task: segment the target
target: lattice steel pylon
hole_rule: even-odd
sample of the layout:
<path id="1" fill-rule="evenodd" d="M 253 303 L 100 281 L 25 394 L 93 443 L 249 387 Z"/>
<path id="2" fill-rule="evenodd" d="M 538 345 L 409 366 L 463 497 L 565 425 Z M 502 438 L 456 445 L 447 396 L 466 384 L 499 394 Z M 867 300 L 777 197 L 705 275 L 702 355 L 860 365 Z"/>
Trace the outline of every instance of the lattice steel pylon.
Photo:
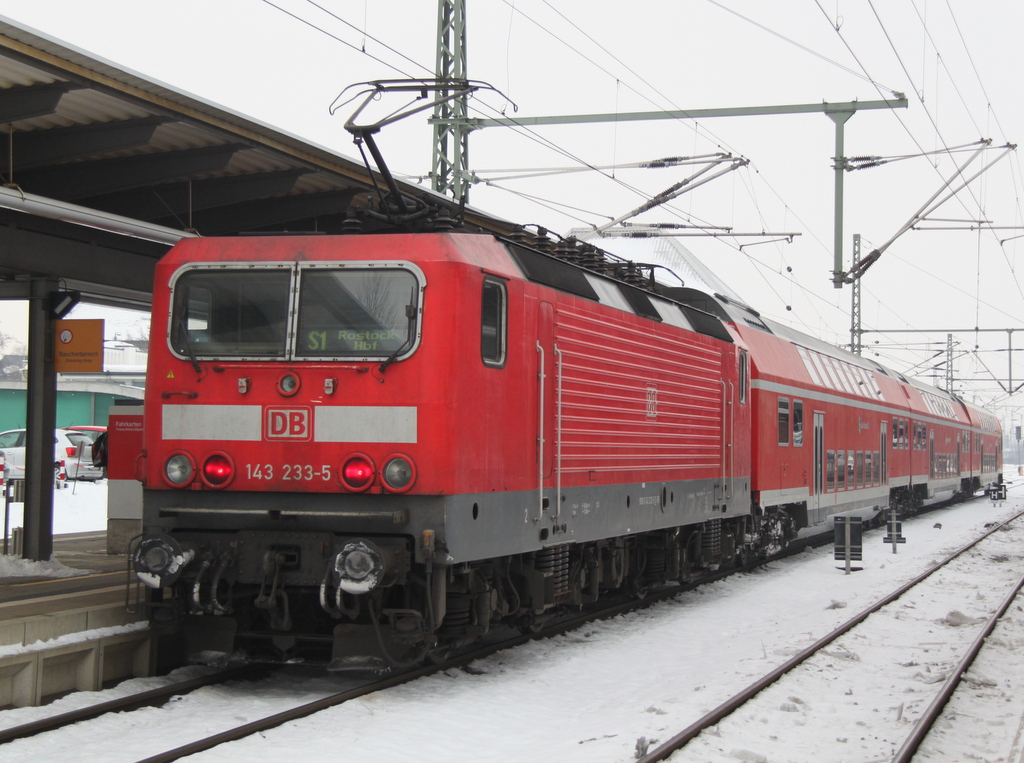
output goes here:
<path id="1" fill-rule="evenodd" d="M 861 356 L 863 351 L 862 342 L 862 309 L 860 275 L 852 279 L 851 318 L 851 352 Z M 855 271 L 861 257 L 861 234 L 854 234 L 853 241 L 852 270 Z"/>
<path id="2" fill-rule="evenodd" d="M 435 122 L 431 178 L 433 190 L 448 196 L 458 203 L 465 204 L 468 200 L 468 141 L 470 129 L 461 123 Z M 437 49 L 435 75 L 439 81 L 465 81 L 467 68 L 465 0 L 438 0 Z M 467 117 L 466 96 L 436 104 L 433 115 L 434 119 L 461 120 Z M 447 92 L 441 91 L 442 97 Z"/>
<path id="3" fill-rule="evenodd" d="M 951 333 L 947 335 L 946 362 L 946 375 L 945 377 L 946 391 L 952 394 L 954 390 L 954 346 L 953 336 Z"/>

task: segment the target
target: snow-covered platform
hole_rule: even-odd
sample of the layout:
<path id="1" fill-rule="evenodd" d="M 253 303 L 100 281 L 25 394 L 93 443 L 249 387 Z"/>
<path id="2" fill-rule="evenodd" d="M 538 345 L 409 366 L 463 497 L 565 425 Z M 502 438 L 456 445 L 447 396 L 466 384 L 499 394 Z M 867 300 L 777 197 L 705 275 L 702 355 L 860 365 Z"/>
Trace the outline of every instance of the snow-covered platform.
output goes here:
<path id="1" fill-rule="evenodd" d="M 150 674 L 148 627 L 142 614 L 131 614 L 125 609 L 125 557 L 106 555 L 104 532 L 89 532 L 55 537 L 53 559 L 45 564 L 0 555 L 0 707 L 34 705 L 71 690 L 97 690 L 109 681 Z"/>

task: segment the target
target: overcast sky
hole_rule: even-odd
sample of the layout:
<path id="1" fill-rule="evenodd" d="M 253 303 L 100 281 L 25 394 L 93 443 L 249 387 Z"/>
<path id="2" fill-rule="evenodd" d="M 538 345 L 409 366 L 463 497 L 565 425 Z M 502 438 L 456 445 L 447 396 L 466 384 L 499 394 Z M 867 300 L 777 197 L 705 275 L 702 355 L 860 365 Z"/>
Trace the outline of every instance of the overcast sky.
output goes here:
<path id="1" fill-rule="evenodd" d="M 865 253 L 892 237 L 971 154 L 944 151 L 991 138 L 993 147 L 1022 139 L 1024 118 L 1019 82 L 1024 3 L 1007 0 L 793 0 L 781 4 L 746 0 L 642 0 L 628 5 L 600 0 L 468 0 L 469 75 L 496 88 L 473 98 L 475 116 L 568 114 L 880 100 L 905 92 L 910 108 L 894 112 L 860 111 L 846 123 L 846 156 L 914 157 L 847 174 L 844 247 L 849 268 L 852 233 L 863 235 Z M 609 167 L 667 157 L 727 152 L 751 163 L 635 221 L 689 223 L 747 232 L 800 233 L 791 243 L 761 243 L 769 238 L 684 238 L 683 242 L 750 304 L 771 317 L 838 344 L 849 342 L 849 288 L 832 289 L 834 126 L 824 114 L 772 116 L 482 130 L 471 137 L 471 166 L 483 178 L 508 175 L 484 170 L 596 166 L 610 169 L 473 186 L 470 203 L 496 215 L 562 232 L 615 219 L 694 171 L 686 168 L 644 170 Z M 434 0 L 236 0 L 118 1 L 0 0 L 0 14 L 150 77 L 348 155 L 357 155 L 342 126 L 350 107 L 331 115 L 328 107 L 346 86 L 360 81 L 431 74 L 434 60 L 436 9 Z M 893 243 L 863 281 L 865 329 L 1024 328 L 1024 288 L 1014 269 L 1021 246 L 1020 163 L 1013 152 L 933 214 L 929 227 L 992 223 L 975 231 L 911 231 Z M 989 373 L 1007 377 L 1006 334 L 957 334 L 960 351 L 984 350 L 957 358 L 957 374 L 968 397 L 1015 408 L 1016 398 L 1006 401 Z M 379 142 L 393 170 L 411 177 L 426 175 L 430 167 L 431 132 L 424 118 L 414 118 L 381 133 Z M 906 372 L 946 344 L 940 335 L 866 335 L 880 361 Z M 970 165 L 968 176 L 999 155 L 993 148 Z M 916 345 L 910 353 L 894 350 L 895 341 Z M 14 325 L 4 316 L 0 332 Z"/>

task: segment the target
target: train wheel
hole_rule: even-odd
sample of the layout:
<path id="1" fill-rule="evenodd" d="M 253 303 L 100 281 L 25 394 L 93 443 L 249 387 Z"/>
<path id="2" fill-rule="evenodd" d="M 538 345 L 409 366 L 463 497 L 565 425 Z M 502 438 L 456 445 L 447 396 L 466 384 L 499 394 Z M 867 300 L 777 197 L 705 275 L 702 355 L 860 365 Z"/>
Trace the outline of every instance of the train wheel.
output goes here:
<path id="1" fill-rule="evenodd" d="M 519 618 L 517 625 L 520 632 L 524 635 L 532 635 L 540 632 L 547 624 L 552 619 L 552 615 L 547 613 L 539 615 L 534 613 L 530 613 Z"/>
<path id="2" fill-rule="evenodd" d="M 425 664 L 439 665 L 445 662 L 449 657 L 453 647 L 449 644 L 435 646 L 427 650 L 424 659 Z"/>

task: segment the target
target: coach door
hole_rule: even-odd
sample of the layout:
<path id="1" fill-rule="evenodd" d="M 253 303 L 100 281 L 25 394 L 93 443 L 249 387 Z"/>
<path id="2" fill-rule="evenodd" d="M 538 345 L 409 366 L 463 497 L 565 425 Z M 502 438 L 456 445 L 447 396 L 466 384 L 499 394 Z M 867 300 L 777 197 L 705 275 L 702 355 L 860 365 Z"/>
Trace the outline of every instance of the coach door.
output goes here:
<path id="1" fill-rule="evenodd" d="M 880 458 L 881 486 L 888 486 L 888 474 L 887 469 L 888 451 L 889 443 L 887 433 L 887 422 L 881 422 L 880 437 Z"/>
<path id="2" fill-rule="evenodd" d="M 824 412 L 814 412 L 813 419 L 813 436 L 814 440 L 813 451 L 814 464 L 813 471 L 813 490 L 815 498 L 814 507 L 817 508 L 820 502 L 819 496 L 824 493 L 824 470 L 825 464 L 824 431 Z"/>

